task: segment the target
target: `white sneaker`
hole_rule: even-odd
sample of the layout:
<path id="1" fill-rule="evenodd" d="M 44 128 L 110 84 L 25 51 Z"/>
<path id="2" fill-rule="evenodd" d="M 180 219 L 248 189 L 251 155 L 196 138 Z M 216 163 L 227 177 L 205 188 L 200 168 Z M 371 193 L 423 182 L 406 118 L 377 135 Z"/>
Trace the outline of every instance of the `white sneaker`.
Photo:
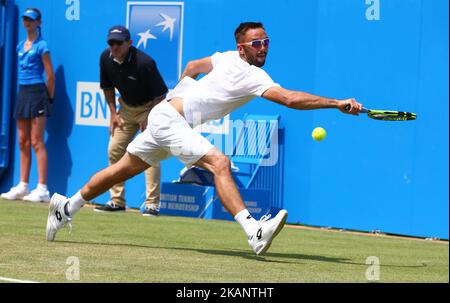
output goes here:
<path id="1" fill-rule="evenodd" d="M 31 193 L 23 197 L 23 200 L 27 201 L 36 202 L 49 202 L 50 200 L 49 192 L 50 191 L 37 188 L 33 190 L 32 189 Z"/>
<path id="2" fill-rule="evenodd" d="M 47 241 L 53 241 L 58 230 L 62 228 L 68 223 L 69 229 L 69 233 L 72 229 L 71 222 L 72 218 L 66 215 L 64 209 L 65 205 L 68 203 L 69 199 L 67 197 L 54 193 L 50 201 L 48 217 L 46 231 L 46 237 Z"/>
<path id="3" fill-rule="evenodd" d="M 0 194 L 1 198 L 9 200 L 22 200 L 25 196 L 29 194 L 29 191 L 28 186 L 24 186 L 18 185 L 16 186 L 11 188 L 8 192 Z"/>
<path id="4" fill-rule="evenodd" d="M 278 213 L 273 219 L 269 219 L 271 215 L 266 215 L 262 217 L 258 222 L 258 227 L 254 234 L 250 238 L 249 236 L 248 242 L 252 248 L 254 252 L 258 255 L 262 254 L 268 250 L 273 240 L 281 230 L 286 222 L 287 214 L 288 214 L 286 210 L 282 209 Z"/>

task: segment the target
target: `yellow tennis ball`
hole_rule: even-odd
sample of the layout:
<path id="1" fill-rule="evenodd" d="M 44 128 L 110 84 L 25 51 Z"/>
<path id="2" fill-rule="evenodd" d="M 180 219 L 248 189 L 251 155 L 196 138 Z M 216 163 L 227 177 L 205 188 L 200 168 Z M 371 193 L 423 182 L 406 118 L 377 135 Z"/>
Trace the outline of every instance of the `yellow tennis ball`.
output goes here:
<path id="1" fill-rule="evenodd" d="M 326 136 L 326 132 L 324 128 L 320 127 L 316 127 L 312 132 L 312 136 L 315 141 L 319 141 L 323 140 Z"/>

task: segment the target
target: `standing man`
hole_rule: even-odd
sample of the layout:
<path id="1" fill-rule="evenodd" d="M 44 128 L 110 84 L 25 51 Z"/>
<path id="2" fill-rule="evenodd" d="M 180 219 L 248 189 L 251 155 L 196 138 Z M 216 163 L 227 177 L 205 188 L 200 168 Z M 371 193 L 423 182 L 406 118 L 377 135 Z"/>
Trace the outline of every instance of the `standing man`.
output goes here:
<path id="1" fill-rule="evenodd" d="M 274 217 L 264 216 L 257 222 L 247 210 L 233 179 L 230 169 L 230 160 L 197 131 L 193 129 L 194 125 L 221 118 L 258 96 L 297 110 L 308 110 L 326 108 L 335 108 L 345 114 L 359 115 L 362 105 L 353 99 L 338 100 L 314 95 L 304 92 L 285 89 L 273 81 L 267 73 L 261 68 L 265 63 L 270 41 L 261 22 L 246 22 L 240 24 L 235 32 L 237 50 L 220 53 L 216 53 L 211 56 L 189 62 L 184 71 L 182 79 L 166 99 L 155 107 L 149 115 L 149 126 L 143 133 L 139 134 L 127 148 L 127 153 L 115 164 L 97 173 L 70 199 L 56 193 L 52 196 L 49 208 L 46 236 L 48 241 L 53 241 L 58 230 L 71 221 L 75 213 L 86 203 L 106 191 L 113 185 L 126 180 L 169 157 L 174 156 L 187 166 L 195 165 L 212 172 L 216 189 L 221 203 L 240 225 L 247 236 L 250 247 L 258 255 L 267 251 L 273 240 L 284 226 L 287 216 L 287 211 L 283 209 Z M 198 81 L 194 80 L 200 74 L 207 74 Z"/>
<path id="2" fill-rule="evenodd" d="M 138 130 L 144 131 L 147 125 L 147 118 L 149 113 L 154 106 L 164 99 L 168 90 L 160 74 L 155 61 L 148 55 L 132 46 L 129 30 L 119 25 L 109 29 L 107 40 L 109 47 L 100 56 L 100 85 L 103 91 L 111 113 L 110 132 L 110 140 L 108 150 L 109 164 L 112 165 L 119 161 L 125 153 L 128 145 L 134 138 Z M 146 186 L 146 196 L 144 216 L 155 216 L 159 214 L 160 192 L 160 178 L 161 172 L 160 165 L 156 165 L 145 170 Z M 98 206 L 94 210 L 98 212 L 116 212 L 125 211 L 125 191 L 124 182 L 120 182 L 110 189 L 110 201 L 103 206 Z M 121 96 L 119 99 L 120 109 L 116 112 L 116 103 L 115 88 L 117 88 Z"/>

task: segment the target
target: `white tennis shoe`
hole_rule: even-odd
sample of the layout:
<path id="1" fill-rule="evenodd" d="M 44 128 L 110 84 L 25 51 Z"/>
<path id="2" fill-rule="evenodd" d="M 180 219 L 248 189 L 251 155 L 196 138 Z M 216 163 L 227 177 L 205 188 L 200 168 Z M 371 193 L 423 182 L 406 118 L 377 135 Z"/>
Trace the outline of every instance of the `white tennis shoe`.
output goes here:
<path id="1" fill-rule="evenodd" d="M 49 211 L 46 230 L 46 237 L 47 241 L 53 241 L 57 232 L 67 224 L 68 224 L 69 228 L 69 233 L 72 229 L 71 222 L 72 218 L 66 214 L 64 209 L 69 200 L 67 197 L 55 193 L 51 198 L 49 206 Z"/>
<path id="2" fill-rule="evenodd" d="M 262 217 L 258 222 L 258 226 L 254 234 L 248 238 L 248 243 L 252 248 L 254 252 L 258 255 L 265 253 L 269 248 L 273 240 L 278 234 L 284 226 L 288 214 L 286 210 L 282 209 L 278 213 L 273 219 L 270 219 L 271 215 L 266 215 Z"/>
<path id="3" fill-rule="evenodd" d="M 49 191 L 43 189 L 37 188 L 33 190 L 32 189 L 31 193 L 23 197 L 23 200 L 33 202 L 49 202 L 50 200 Z"/>
<path id="4" fill-rule="evenodd" d="M 0 197 L 4 199 L 11 200 L 21 200 L 30 193 L 29 192 L 28 186 L 23 186 L 19 184 L 19 185 L 16 186 L 11 188 L 8 192 L 4 193 L 2 193 Z"/>

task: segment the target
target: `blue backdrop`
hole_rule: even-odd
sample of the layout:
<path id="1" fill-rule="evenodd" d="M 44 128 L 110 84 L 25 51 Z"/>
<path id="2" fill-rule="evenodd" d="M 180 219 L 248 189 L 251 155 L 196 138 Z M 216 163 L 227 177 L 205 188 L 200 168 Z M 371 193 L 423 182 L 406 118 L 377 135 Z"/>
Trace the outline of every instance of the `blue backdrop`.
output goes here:
<path id="1" fill-rule="evenodd" d="M 286 163 L 284 171 L 284 206 L 289 212 L 288 222 L 371 231 L 378 230 L 391 233 L 448 239 L 449 164 L 448 133 L 448 0 L 258 0 L 213 1 L 187 0 L 170 4 L 182 6 L 182 21 L 174 36 L 181 51 L 181 58 L 173 51 L 154 54 L 161 67 L 168 66 L 165 61 L 181 60 L 181 66 L 173 66 L 161 72 L 169 76 L 175 68 L 182 69 L 188 61 L 235 48 L 233 31 L 241 21 L 263 21 L 272 42 L 265 70 L 284 87 L 336 98 L 355 97 L 368 108 L 409 110 L 418 113 L 417 121 L 400 123 L 375 121 L 366 118 L 343 115 L 336 110 L 294 111 L 261 99 L 256 99 L 231 115 L 231 119 L 239 119 L 246 113 L 281 115 L 281 125 L 286 128 Z M 46 136 L 49 156 L 49 186 L 51 191 L 72 195 L 85 183 L 92 174 L 107 165 L 108 128 L 103 125 L 108 122 L 107 110 L 101 107 L 102 95 L 95 83 L 99 81 L 99 55 L 107 46 L 105 42 L 107 30 L 111 25 L 128 23 L 126 0 L 67 1 L 53 0 L 46 1 L 16 0 L 18 11 L 38 5 L 43 14 L 43 34 L 49 44 L 57 79 L 55 113 L 48 121 Z M 19 170 L 17 139 L 12 128 L 10 168 L 0 181 L 0 188 L 3 192 L 18 181 Z M 82 92 L 100 97 L 90 119 L 101 126 L 77 123 L 77 106 L 82 106 Z M 144 200 L 144 179 L 142 174 L 127 183 L 128 206 L 138 207 Z M 173 158 L 162 164 L 163 181 L 170 181 L 177 178 L 182 165 Z M 325 141 L 313 142 L 310 131 L 317 126 L 323 126 L 328 132 Z M 167 39 L 170 29 L 164 32 L 162 27 L 150 29 L 158 39 Z M 17 20 L 19 41 L 25 37 L 21 21 Z M 31 187 L 37 182 L 36 167 L 32 164 Z M 95 201 L 105 202 L 109 199 L 106 193 Z M 153 39 L 149 39 L 147 50 L 151 55 Z M 135 46 L 140 37 L 135 35 Z M 87 86 L 77 82 L 92 83 Z"/>

